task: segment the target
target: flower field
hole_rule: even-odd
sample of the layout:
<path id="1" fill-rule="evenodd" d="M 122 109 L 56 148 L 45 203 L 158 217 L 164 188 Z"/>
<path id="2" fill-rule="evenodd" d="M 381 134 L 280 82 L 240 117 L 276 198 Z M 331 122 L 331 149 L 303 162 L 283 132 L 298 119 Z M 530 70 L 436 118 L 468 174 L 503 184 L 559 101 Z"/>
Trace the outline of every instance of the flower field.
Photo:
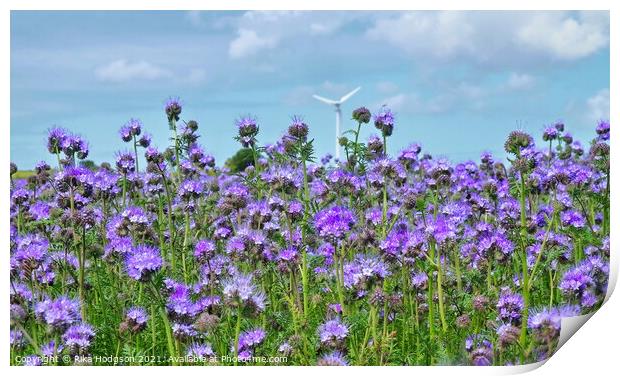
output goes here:
<path id="1" fill-rule="evenodd" d="M 11 165 L 10 333 L 11 365 L 507 365 L 531 363 L 550 357 L 556 348 L 563 318 L 595 311 L 604 302 L 609 272 L 609 122 L 602 122 L 592 129 L 592 141 L 585 145 L 574 139 L 562 123 L 551 124 L 539 136 L 516 131 L 505 136 L 506 159 L 483 152 L 479 160 L 456 163 L 424 153 L 416 143 L 400 151 L 390 149 L 390 138 L 400 130 L 394 114 L 385 106 L 373 114 L 364 107 L 352 111 L 351 127 L 339 141 L 346 155 L 343 161 L 315 157 L 311 127 L 300 117 L 293 117 L 283 137 L 272 144 L 261 143 L 259 123 L 251 116 L 241 117 L 231 129 L 247 157 L 244 164 L 219 164 L 201 147 L 198 122 L 182 118 L 183 104 L 176 98 L 169 99 L 161 116 L 171 132 L 170 145 L 156 149 L 142 122 L 132 118 L 119 131 L 119 152 L 111 162 L 87 167 L 88 141 L 62 128 L 49 129 L 46 148 L 53 163 L 40 162 L 26 179 L 14 177 L 18 166 Z M 375 126 L 378 134 L 362 142 L 360 129 Z"/>

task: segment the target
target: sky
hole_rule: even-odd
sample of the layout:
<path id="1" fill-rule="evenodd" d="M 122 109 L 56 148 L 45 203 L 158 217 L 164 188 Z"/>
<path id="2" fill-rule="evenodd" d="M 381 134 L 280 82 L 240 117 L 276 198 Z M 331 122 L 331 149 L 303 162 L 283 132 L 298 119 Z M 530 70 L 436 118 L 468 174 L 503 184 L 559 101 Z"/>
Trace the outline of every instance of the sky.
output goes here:
<path id="1" fill-rule="evenodd" d="M 309 126 L 317 154 L 334 153 L 334 109 L 312 98 L 313 94 L 336 99 L 360 85 L 362 89 L 343 105 L 343 130 L 355 127 L 349 115 L 358 106 L 367 106 L 373 113 L 385 104 L 397 114 L 394 134 L 388 141 L 388 151 L 397 151 L 416 141 L 425 151 L 457 162 L 477 158 L 483 150 L 504 157 L 503 144 L 510 130 L 521 129 L 536 135 L 538 141 L 545 126 L 561 120 L 576 139 L 587 142 L 592 138 L 597 121 L 609 118 L 609 12 L 444 11 L 374 12 L 153 11 L 120 12 L 104 11 L 11 11 L 11 73 L 10 156 L 20 169 L 31 169 L 39 160 L 56 161 L 45 149 L 47 129 L 60 125 L 86 138 L 90 143 L 90 158 L 98 163 L 112 160 L 117 151 L 130 149 L 119 137 L 118 129 L 131 118 L 139 118 L 159 149 L 168 146 L 169 131 L 162 105 L 169 96 L 179 96 L 184 103 L 182 119 L 199 121 L 199 141 L 220 165 L 237 150 L 235 119 L 248 113 L 258 117 L 261 144 L 273 143 L 285 132 L 292 115 L 301 115 Z M 377 130 L 370 123 L 362 128 L 361 139 L 365 140 Z"/>

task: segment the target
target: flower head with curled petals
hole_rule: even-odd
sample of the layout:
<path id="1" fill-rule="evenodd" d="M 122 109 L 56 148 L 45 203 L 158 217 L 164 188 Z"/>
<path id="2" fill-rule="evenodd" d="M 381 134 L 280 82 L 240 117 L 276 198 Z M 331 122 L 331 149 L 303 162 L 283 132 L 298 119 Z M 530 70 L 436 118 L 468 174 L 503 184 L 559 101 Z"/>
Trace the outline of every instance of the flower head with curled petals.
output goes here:
<path id="1" fill-rule="evenodd" d="M 169 97 L 166 101 L 164 107 L 165 112 L 168 118 L 169 123 L 170 122 L 179 120 L 179 116 L 182 111 L 182 103 L 179 97 Z"/>
<path id="2" fill-rule="evenodd" d="M 35 316 L 51 327 L 55 329 L 63 330 L 70 325 L 80 321 L 80 303 L 76 300 L 71 299 L 65 296 L 61 296 L 56 299 L 49 298 L 39 302 L 35 306 Z"/>
<path id="3" fill-rule="evenodd" d="M 373 117 L 375 127 L 381 131 L 384 137 L 388 137 L 392 135 L 394 124 L 395 117 L 393 112 L 384 105 Z"/>
<path id="4" fill-rule="evenodd" d="M 236 307 L 240 305 L 244 308 L 248 309 L 253 312 L 260 312 L 264 310 L 266 305 L 266 299 L 264 293 L 255 286 L 252 281 L 252 275 L 238 273 L 231 278 L 223 283 L 223 291 L 226 302 L 230 305 Z"/>
<path id="5" fill-rule="evenodd" d="M 522 313 L 524 306 L 524 302 L 523 298 L 520 294 L 514 293 L 508 289 L 503 289 L 500 295 L 497 305 L 498 317 L 502 322 L 518 324 L 520 321 Z"/>
<path id="6" fill-rule="evenodd" d="M 321 211 L 316 214 L 314 218 L 314 224 L 319 236 L 329 241 L 334 241 L 343 239 L 346 233 L 350 231 L 356 220 L 353 212 L 345 207 L 335 206 Z"/>
<path id="7" fill-rule="evenodd" d="M 256 137 L 259 131 L 259 127 L 255 117 L 249 115 L 238 118 L 235 122 L 238 129 L 238 133 L 237 140 L 241 143 L 243 147 L 248 147 L 253 146 L 256 142 Z"/>
<path id="8" fill-rule="evenodd" d="M 338 351 L 335 351 L 324 355 L 318 359 L 317 364 L 319 366 L 348 366 L 348 362 L 342 353 Z"/>
<path id="9" fill-rule="evenodd" d="M 95 336 L 95 332 L 92 327 L 88 324 L 84 323 L 80 323 L 73 326 L 69 327 L 62 337 L 65 348 L 69 349 L 70 352 L 74 354 L 82 353 L 87 350 L 91 347 L 92 340 Z"/>
<path id="10" fill-rule="evenodd" d="M 160 270 L 163 264 L 160 252 L 157 248 L 146 245 L 138 245 L 133 251 L 133 252 L 127 255 L 125 263 L 127 274 L 132 278 L 139 281 L 148 281 L 152 274 Z"/>
<path id="11" fill-rule="evenodd" d="M 215 356 L 215 352 L 213 350 L 211 345 L 207 343 L 203 344 L 198 343 L 194 343 L 188 347 L 187 351 L 187 355 L 191 357 L 196 358 L 201 361 L 206 361 L 211 357 Z"/>
<path id="12" fill-rule="evenodd" d="M 336 318 L 328 321 L 320 325 L 318 329 L 320 340 L 323 345 L 330 347 L 339 347 L 347 337 L 349 330 L 347 326 L 341 323 L 340 319 Z"/>

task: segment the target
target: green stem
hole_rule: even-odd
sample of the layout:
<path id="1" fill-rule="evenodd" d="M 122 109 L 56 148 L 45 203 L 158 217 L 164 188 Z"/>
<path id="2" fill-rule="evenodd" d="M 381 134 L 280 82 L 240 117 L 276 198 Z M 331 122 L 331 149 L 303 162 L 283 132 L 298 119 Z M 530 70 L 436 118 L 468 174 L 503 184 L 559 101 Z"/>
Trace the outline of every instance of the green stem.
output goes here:
<path id="1" fill-rule="evenodd" d="M 520 233 L 521 231 L 522 253 L 521 257 L 522 261 L 522 274 L 523 274 L 521 283 L 524 303 L 523 309 L 521 330 L 519 343 L 521 348 L 520 358 L 522 365 L 525 361 L 525 350 L 527 347 L 527 325 L 529 313 L 530 284 L 529 279 L 529 274 L 527 262 L 527 241 L 526 204 L 525 190 L 526 190 L 523 172 L 520 175 L 520 194 L 521 226 Z"/>
<path id="2" fill-rule="evenodd" d="M 85 264 L 86 252 L 86 230 L 85 226 L 82 226 L 82 240 L 81 249 L 79 253 L 80 257 L 79 258 L 79 293 L 81 308 L 82 319 L 86 322 L 86 305 L 84 289 Z"/>
<path id="3" fill-rule="evenodd" d="M 135 134 L 133 137 L 133 142 L 135 158 L 136 170 L 137 173 L 139 173 L 139 165 L 137 148 L 137 144 Z"/>
<path id="4" fill-rule="evenodd" d="M 177 364 L 174 360 L 176 356 L 174 341 L 172 337 L 171 328 L 169 320 L 167 316 L 166 311 L 164 307 L 164 301 L 161 295 L 152 281 L 148 284 L 155 297 L 159 305 L 158 309 L 161 317 L 164 324 L 169 355 L 172 360 L 173 358 L 173 364 Z"/>
<path id="5" fill-rule="evenodd" d="M 235 333 L 234 352 L 234 363 L 235 367 L 238 363 L 239 345 L 239 340 L 241 324 L 242 310 L 240 305 L 237 311 L 237 317 L 235 329 Z"/>
<path id="6" fill-rule="evenodd" d="M 170 127 L 172 128 L 173 132 L 174 139 L 175 159 L 175 163 L 177 178 L 178 181 L 180 181 L 180 162 L 179 151 L 180 147 L 179 144 L 177 128 L 176 124 L 176 120 L 174 118 L 170 120 Z"/>
<path id="7" fill-rule="evenodd" d="M 188 278 L 186 262 L 186 254 L 188 250 L 189 245 L 190 219 L 189 211 L 186 210 L 185 215 L 185 227 L 184 240 L 182 250 L 182 258 L 183 270 L 184 280 L 186 284 L 188 282 Z"/>
<path id="8" fill-rule="evenodd" d="M 437 247 L 437 283 L 438 299 L 438 303 L 440 318 L 442 326 L 442 329 L 444 333 L 447 331 L 447 324 L 445 316 L 445 312 L 443 294 L 443 276 L 440 247 Z"/>

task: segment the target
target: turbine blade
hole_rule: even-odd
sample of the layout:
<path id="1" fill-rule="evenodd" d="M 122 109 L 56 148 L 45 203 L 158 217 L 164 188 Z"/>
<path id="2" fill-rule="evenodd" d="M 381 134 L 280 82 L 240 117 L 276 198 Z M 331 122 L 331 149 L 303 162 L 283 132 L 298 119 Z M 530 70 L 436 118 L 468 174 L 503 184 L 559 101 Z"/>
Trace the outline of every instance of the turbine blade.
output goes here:
<path id="1" fill-rule="evenodd" d="M 333 104 L 338 104 L 339 102 L 316 95 L 313 95 L 314 98 L 320 101 L 325 103 L 335 105 Z"/>
<path id="2" fill-rule="evenodd" d="M 361 89 L 361 87 L 358 87 L 349 93 L 343 96 L 340 100 L 341 103 L 346 101 L 347 100 Z"/>

